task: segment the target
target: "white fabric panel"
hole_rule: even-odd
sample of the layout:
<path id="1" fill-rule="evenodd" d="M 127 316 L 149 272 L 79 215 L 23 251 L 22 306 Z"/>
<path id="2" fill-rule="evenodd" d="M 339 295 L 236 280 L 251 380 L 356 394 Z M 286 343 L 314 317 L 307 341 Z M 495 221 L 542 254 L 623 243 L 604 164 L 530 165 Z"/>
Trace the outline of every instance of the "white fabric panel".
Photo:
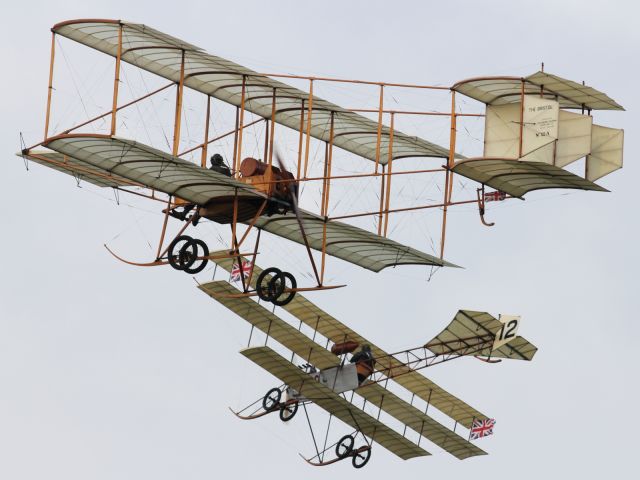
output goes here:
<path id="1" fill-rule="evenodd" d="M 495 350 L 515 339 L 519 325 L 521 317 L 516 315 L 507 315 L 501 314 L 499 320 L 502 325 L 501 329 L 496 334 L 493 344 L 493 350 Z"/>
<path id="2" fill-rule="evenodd" d="M 589 154 L 591 150 L 591 145 L 592 117 L 588 115 L 584 115 L 560 110 L 558 140 L 556 146 L 554 165 L 563 167 Z"/>
<path id="3" fill-rule="evenodd" d="M 526 157 L 526 161 L 533 161 L 553 164 L 553 144 L 558 137 L 558 127 L 559 105 L 557 101 L 547 99 L 533 96 L 524 96 L 524 102 L 523 121 L 522 158 Z"/>
<path id="4" fill-rule="evenodd" d="M 597 125 L 593 125 L 592 130 L 591 154 L 587 156 L 586 171 L 586 176 L 587 180 L 594 181 L 618 169 L 622 168 L 623 158 L 624 131 L 621 129 L 610 128 Z"/>
<path id="5" fill-rule="evenodd" d="M 548 163 L 561 167 L 565 166 L 589 154 L 591 149 L 591 133 L 592 117 L 561 110 L 557 102 L 532 96 L 525 96 L 525 109 L 523 113 L 523 155 L 520 160 Z M 484 157 L 518 158 L 520 127 L 520 103 L 495 106 L 488 105 L 486 109 Z"/>
<path id="6" fill-rule="evenodd" d="M 524 156 L 520 160 L 535 161 L 552 164 L 559 167 L 563 167 L 589 154 L 591 150 L 591 133 L 592 117 L 588 116 L 560 110 L 557 132 L 557 141 L 551 142 Z M 526 129 L 526 119 L 525 121 L 525 131 Z"/>
<path id="7" fill-rule="evenodd" d="M 530 161 L 534 162 L 541 163 L 553 164 L 554 153 L 556 142 L 552 141 L 534 150 L 527 155 L 523 155 L 523 157 L 519 159 L 522 161 Z"/>
<path id="8" fill-rule="evenodd" d="M 557 102 L 532 96 L 525 96 L 525 109 L 523 113 L 523 159 L 547 163 L 552 163 L 553 155 L 553 141 L 558 137 L 558 121 L 559 107 Z M 487 105 L 485 122 L 484 157 L 510 158 L 518 159 L 519 155 L 521 103 L 495 106 Z"/>
<path id="9" fill-rule="evenodd" d="M 519 141 L 520 129 L 519 125 L 520 117 L 520 104 L 508 104 L 510 105 L 492 106 L 487 104 L 485 122 L 484 149 L 484 157 L 512 158 L 517 160 L 519 151 Z"/>

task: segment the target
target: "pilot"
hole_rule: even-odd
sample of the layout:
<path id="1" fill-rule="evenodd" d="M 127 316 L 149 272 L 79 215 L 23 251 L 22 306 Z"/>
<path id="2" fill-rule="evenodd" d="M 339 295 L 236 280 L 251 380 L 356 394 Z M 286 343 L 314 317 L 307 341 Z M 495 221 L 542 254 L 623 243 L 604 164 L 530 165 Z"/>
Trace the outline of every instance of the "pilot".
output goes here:
<path id="1" fill-rule="evenodd" d="M 169 215 L 179 220 L 184 221 L 189 213 L 193 210 L 196 205 L 193 203 L 187 203 L 180 206 L 175 207 L 169 211 Z M 194 225 L 196 225 L 198 220 L 197 209 L 192 220 Z M 182 212 L 177 210 L 182 206 Z M 167 212 L 164 209 L 163 212 Z"/>
<path id="2" fill-rule="evenodd" d="M 370 345 L 363 345 L 360 351 L 353 355 L 349 363 L 354 363 L 356 367 L 359 385 L 374 372 L 375 361 Z"/>
<path id="3" fill-rule="evenodd" d="M 215 153 L 217 154 L 212 155 L 210 159 L 210 165 L 209 169 L 230 177 L 231 176 L 231 172 L 229 168 L 225 163 L 223 158 L 221 154 Z"/>

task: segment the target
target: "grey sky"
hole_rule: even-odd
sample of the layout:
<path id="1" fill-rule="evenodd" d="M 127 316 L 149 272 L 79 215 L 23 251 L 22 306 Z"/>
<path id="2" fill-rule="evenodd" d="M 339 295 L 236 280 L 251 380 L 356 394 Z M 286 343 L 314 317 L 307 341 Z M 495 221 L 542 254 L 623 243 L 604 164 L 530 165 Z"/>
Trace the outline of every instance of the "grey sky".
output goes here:
<path id="1" fill-rule="evenodd" d="M 229 2 L 67 2 L 63 5 L 29 0 L 5 6 L 5 26 L 0 34 L 4 62 L 0 175 L 6 185 L 1 247 L 5 259 L 0 277 L 0 479 L 204 479 L 218 476 L 319 478 L 337 474 L 375 478 L 384 475 L 463 478 L 479 474 L 498 478 L 571 478 L 634 477 L 638 421 L 632 413 L 640 400 L 637 351 L 640 332 L 636 316 L 639 227 L 634 185 L 638 176 L 637 61 L 640 40 L 637 25 L 639 9 L 633 1 L 452 2 L 384 1 L 265 2 L 247 0 L 236 6 Z M 95 189 L 77 188 L 68 177 L 34 165 L 28 173 L 15 153 L 19 148 L 18 131 L 38 142 L 43 126 L 51 25 L 61 20 L 84 18 L 120 18 L 148 25 L 257 70 L 440 85 L 479 75 L 533 73 L 544 60 L 546 71 L 593 85 L 621 103 L 628 111 L 596 114 L 596 123 L 625 129 L 625 168 L 601 181 L 613 193 L 547 192 L 488 211 L 495 228 L 482 227 L 473 209 L 451 214 L 446 258 L 466 268 L 441 271 L 426 283 L 424 270 L 408 267 L 375 274 L 335 262 L 345 289 L 309 295 L 322 307 L 389 351 L 424 343 L 447 324 L 458 307 L 523 315 L 520 333 L 541 349 L 533 362 L 489 365 L 468 358 L 425 371 L 441 386 L 497 420 L 496 435 L 478 443 L 491 455 L 460 462 L 436 447 L 425 445 L 434 456 L 402 462 L 378 446 L 364 471 L 355 471 L 345 463 L 330 470 L 310 468 L 297 455 L 314 449 L 302 419 L 285 426 L 276 419 L 241 423 L 228 410 L 263 394 L 275 381 L 236 352 L 246 345 L 247 325 L 198 291 L 192 278 L 169 269 L 137 269 L 116 262 L 101 246 L 123 231 L 135 240 L 139 227 L 141 244 L 119 244 L 133 257 L 149 254 L 143 238 L 155 239 L 160 226 L 132 209 L 96 195 Z"/>

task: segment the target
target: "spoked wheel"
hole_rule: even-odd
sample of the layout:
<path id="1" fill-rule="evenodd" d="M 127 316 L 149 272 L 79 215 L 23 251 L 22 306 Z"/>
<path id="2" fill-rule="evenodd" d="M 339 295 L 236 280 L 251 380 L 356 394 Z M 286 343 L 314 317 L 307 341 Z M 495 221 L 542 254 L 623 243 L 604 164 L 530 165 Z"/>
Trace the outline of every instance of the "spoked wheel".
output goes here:
<path id="1" fill-rule="evenodd" d="M 297 412 L 298 408 L 298 400 L 290 403 L 286 403 L 280 410 L 279 415 L 280 419 L 284 422 L 290 421 L 294 417 Z"/>
<path id="2" fill-rule="evenodd" d="M 274 296 L 271 301 L 274 305 L 283 306 L 291 302 L 296 295 L 296 291 L 291 291 L 285 292 L 286 289 L 292 290 L 297 287 L 297 282 L 294 276 L 288 272 L 281 272 L 274 277 L 273 277 L 270 283 L 270 289 L 273 283 L 272 289 Z M 280 291 L 279 295 L 275 296 L 275 292 Z"/>
<path id="3" fill-rule="evenodd" d="M 184 270 L 182 263 L 180 254 L 184 246 L 185 247 L 194 239 L 191 237 L 186 235 L 182 235 L 175 238 L 171 243 L 168 250 L 168 259 L 169 263 L 174 269 L 179 270 Z"/>
<path id="4" fill-rule="evenodd" d="M 273 267 L 262 271 L 258 277 L 256 281 L 256 292 L 259 298 L 264 301 L 272 301 L 271 280 L 282 272 L 277 268 Z M 268 275 L 272 275 L 271 279 L 267 280 Z M 277 296 L 283 293 L 280 291 Z"/>
<path id="5" fill-rule="evenodd" d="M 354 443 L 355 441 L 353 436 L 347 434 L 340 439 L 336 445 L 335 450 L 336 456 L 341 459 L 345 458 L 350 455 L 353 450 Z"/>
<path id="6" fill-rule="evenodd" d="M 188 247 L 193 249 L 195 253 L 190 266 L 184 268 L 184 271 L 189 274 L 194 274 L 198 273 L 204 269 L 208 263 L 208 258 L 202 258 L 198 263 L 198 257 L 207 257 L 209 254 L 209 250 L 205 242 L 199 239 L 194 239 L 188 244 L 183 247 L 183 249 Z"/>
<path id="7" fill-rule="evenodd" d="M 365 466 L 368 462 L 371 456 L 371 446 L 366 446 L 364 450 L 360 451 L 362 448 L 361 446 L 354 454 L 352 458 L 352 464 L 354 468 L 361 468 Z"/>
<path id="8" fill-rule="evenodd" d="M 263 409 L 266 411 L 270 411 L 276 408 L 280 403 L 281 398 L 282 394 L 281 390 L 278 388 L 272 388 L 267 392 L 263 398 L 262 403 Z"/>

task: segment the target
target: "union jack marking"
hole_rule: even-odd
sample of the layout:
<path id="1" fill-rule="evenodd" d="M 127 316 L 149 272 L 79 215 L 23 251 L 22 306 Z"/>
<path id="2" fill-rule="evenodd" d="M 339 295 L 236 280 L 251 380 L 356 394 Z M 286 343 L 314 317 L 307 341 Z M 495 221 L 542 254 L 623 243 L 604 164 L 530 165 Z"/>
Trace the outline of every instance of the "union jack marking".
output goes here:
<path id="1" fill-rule="evenodd" d="M 495 425 L 495 419 L 488 419 L 480 420 L 474 419 L 470 433 L 470 439 L 475 440 L 493 434 L 493 429 Z"/>
<path id="2" fill-rule="evenodd" d="M 495 191 L 493 192 L 489 192 L 484 194 L 484 201 L 486 202 L 497 201 L 501 201 L 505 199 L 506 197 L 506 193 L 501 191 Z"/>
<path id="3" fill-rule="evenodd" d="M 245 278 L 248 277 L 253 265 L 252 261 L 246 260 L 242 262 L 242 271 L 237 263 L 234 263 L 232 267 L 231 273 L 231 277 L 230 281 L 235 282 L 241 281 L 241 276 L 243 273 Z"/>

